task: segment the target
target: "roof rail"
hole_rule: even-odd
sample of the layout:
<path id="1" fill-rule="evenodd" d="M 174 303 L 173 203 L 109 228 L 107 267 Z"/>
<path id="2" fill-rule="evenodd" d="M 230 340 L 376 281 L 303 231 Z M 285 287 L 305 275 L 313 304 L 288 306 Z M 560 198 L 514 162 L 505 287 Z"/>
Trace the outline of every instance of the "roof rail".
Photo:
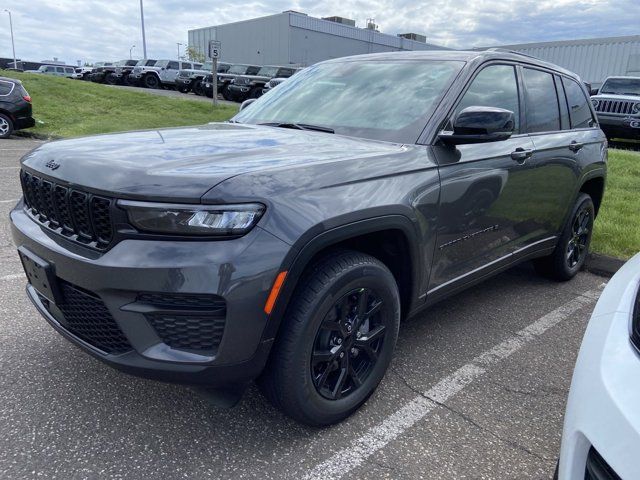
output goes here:
<path id="1" fill-rule="evenodd" d="M 534 59 L 541 60 L 537 57 L 529 54 L 524 53 L 514 50 L 498 47 L 493 47 L 485 50 L 486 51 L 498 52 L 509 53 L 523 56 Z"/>

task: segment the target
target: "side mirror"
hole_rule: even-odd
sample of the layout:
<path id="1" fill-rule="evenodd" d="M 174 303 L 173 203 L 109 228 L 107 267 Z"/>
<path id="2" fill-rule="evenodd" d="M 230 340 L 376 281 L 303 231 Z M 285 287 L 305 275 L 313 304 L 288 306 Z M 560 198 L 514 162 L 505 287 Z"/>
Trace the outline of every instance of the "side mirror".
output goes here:
<path id="1" fill-rule="evenodd" d="M 443 132 L 438 136 L 444 143 L 450 145 L 482 143 L 500 141 L 508 139 L 513 134 L 515 127 L 515 117 L 513 112 L 505 109 L 490 107 L 471 106 L 464 109 L 456 116 L 453 122 L 453 132 Z"/>
<path id="2" fill-rule="evenodd" d="M 248 99 L 243 102 L 242 103 L 239 110 L 241 111 L 246 108 L 257 100 L 256 98 L 250 98 L 252 99 Z"/>
<path id="3" fill-rule="evenodd" d="M 590 91 L 590 96 L 594 96 L 599 94 L 598 93 L 599 89 L 595 88 L 591 88 Z"/>

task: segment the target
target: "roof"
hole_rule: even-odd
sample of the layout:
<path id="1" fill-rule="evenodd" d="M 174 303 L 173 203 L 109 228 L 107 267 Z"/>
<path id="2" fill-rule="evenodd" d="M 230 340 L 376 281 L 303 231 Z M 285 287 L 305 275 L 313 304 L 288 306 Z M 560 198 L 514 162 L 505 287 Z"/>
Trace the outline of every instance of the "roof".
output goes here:
<path id="1" fill-rule="evenodd" d="M 606 37 L 569 40 L 565 40 L 541 42 L 525 43 L 521 44 L 503 45 L 499 48 L 513 49 L 514 48 L 520 49 L 553 46 L 589 45 L 593 45 L 617 43 L 637 42 L 640 43 L 640 35 L 632 35 L 630 36 Z"/>
<path id="2" fill-rule="evenodd" d="M 496 50 L 470 51 L 452 50 L 440 51 L 410 51 L 377 53 L 351 56 L 328 60 L 322 63 L 350 61 L 387 60 L 449 60 L 469 62 L 473 60 L 505 60 L 522 62 L 547 68 L 571 76 L 576 76 L 576 74 L 559 66 L 531 56 L 512 51 L 498 49 Z"/>

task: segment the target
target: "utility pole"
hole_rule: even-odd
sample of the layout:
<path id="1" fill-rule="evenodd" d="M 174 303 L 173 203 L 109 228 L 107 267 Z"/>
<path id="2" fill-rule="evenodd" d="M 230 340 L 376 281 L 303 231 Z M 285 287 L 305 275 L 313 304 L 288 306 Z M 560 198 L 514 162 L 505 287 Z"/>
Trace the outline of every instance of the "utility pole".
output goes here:
<path id="1" fill-rule="evenodd" d="M 175 42 L 177 43 L 177 48 L 178 54 L 177 59 L 180 60 L 180 46 L 184 45 L 183 44 L 179 42 Z"/>
<path id="2" fill-rule="evenodd" d="M 132 45 L 130 49 L 130 59 L 132 59 L 132 50 L 137 46 L 133 45 Z"/>
<path id="3" fill-rule="evenodd" d="M 146 41 L 145 34 L 144 17 L 143 4 L 143 0 L 140 0 L 140 4 L 141 24 L 142 33 L 143 49 L 143 55 L 144 59 L 147 59 Z"/>
<path id="4" fill-rule="evenodd" d="M 11 12 L 7 9 L 3 10 L 8 13 L 10 22 L 10 29 L 11 35 L 12 47 L 14 62 L 14 69 L 18 69 L 17 61 L 15 51 L 14 37 L 12 23 L 12 17 Z"/>

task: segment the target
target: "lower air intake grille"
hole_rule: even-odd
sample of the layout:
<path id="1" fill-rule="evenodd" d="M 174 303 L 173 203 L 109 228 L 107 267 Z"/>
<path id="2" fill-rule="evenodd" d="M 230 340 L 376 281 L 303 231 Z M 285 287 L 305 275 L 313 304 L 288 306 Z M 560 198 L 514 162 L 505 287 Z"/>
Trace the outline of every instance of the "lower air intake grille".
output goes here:
<path id="1" fill-rule="evenodd" d="M 102 351 L 109 354 L 119 354 L 132 350 L 131 346 L 100 298 L 67 282 L 60 281 L 64 302 L 58 306 L 64 317 L 65 328 L 78 337 Z"/>
<path id="2" fill-rule="evenodd" d="M 221 341 L 225 325 L 225 319 L 209 315 L 187 314 L 172 315 L 162 314 L 147 314 L 147 318 L 156 331 L 163 342 L 173 348 L 177 349 L 201 351 L 212 351 L 218 348 Z"/>
<path id="3" fill-rule="evenodd" d="M 585 471 L 585 480 L 621 480 L 620 478 L 607 463 L 599 453 L 592 446 L 588 453 L 587 461 Z"/>
<path id="4" fill-rule="evenodd" d="M 163 342 L 172 348 L 211 354 L 216 352 L 221 342 L 225 327 L 226 317 L 226 303 L 224 298 L 215 295 L 201 294 L 161 293 L 140 293 L 137 298 L 136 304 L 151 307 L 145 315 L 148 321 Z"/>

